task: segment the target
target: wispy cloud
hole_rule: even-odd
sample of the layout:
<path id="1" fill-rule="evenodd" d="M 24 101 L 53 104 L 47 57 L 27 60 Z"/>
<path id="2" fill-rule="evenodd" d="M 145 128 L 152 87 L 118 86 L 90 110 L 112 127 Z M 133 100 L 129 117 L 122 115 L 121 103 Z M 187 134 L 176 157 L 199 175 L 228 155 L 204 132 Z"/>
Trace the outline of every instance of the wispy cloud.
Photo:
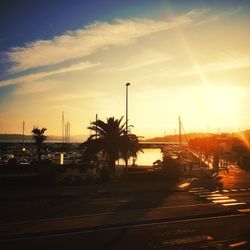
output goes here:
<path id="1" fill-rule="evenodd" d="M 102 72 L 120 72 L 140 69 L 153 66 L 159 64 L 164 63 L 173 59 L 173 55 L 166 55 L 166 53 L 159 52 L 159 51 L 146 50 L 142 50 L 137 53 L 138 54 L 133 54 L 120 63 L 112 67 L 101 67 L 103 68 L 99 70 Z"/>
<path id="2" fill-rule="evenodd" d="M 116 20 L 112 23 L 102 22 L 98 22 L 80 29 L 73 31 L 69 31 L 62 35 L 54 37 L 52 40 L 41 40 L 29 43 L 24 47 L 17 47 L 6 53 L 13 65 L 10 69 L 10 72 L 18 72 L 33 68 L 49 65 L 53 65 L 70 60 L 83 57 L 92 54 L 101 49 L 114 45 L 124 45 L 129 44 L 139 38 L 157 32 L 193 23 L 202 15 L 207 11 L 202 9 L 203 10 L 193 10 L 170 20 L 164 21 L 145 19 L 140 19 Z"/>
<path id="3" fill-rule="evenodd" d="M 9 85 L 19 83 L 28 83 L 39 80 L 43 78 L 44 78 L 58 74 L 60 74 L 75 71 L 83 70 L 98 66 L 101 63 L 94 63 L 94 64 L 87 62 L 83 62 L 75 64 L 62 68 L 57 70 L 35 73 L 7 80 L 0 81 L 0 88 Z"/>
<path id="4" fill-rule="evenodd" d="M 171 59 L 172 58 L 168 57 L 162 55 L 157 58 L 151 57 L 153 58 L 148 58 L 145 60 L 140 60 L 134 61 L 127 66 L 123 67 L 122 67 L 118 70 L 123 71 L 133 70 L 146 67 L 151 66 L 155 64 L 162 63 Z"/>
<path id="5" fill-rule="evenodd" d="M 216 71 L 232 69 L 248 67 L 250 67 L 250 52 L 243 53 L 241 52 L 236 52 L 232 51 L 230 52 L 229 52 L 222 54 L 218 60 L 218 61 L 213 62 L 205 66 L 205 70 L 208 71 Z"/>
<path id="6" fill-rule="evenodd" d="M 43 80 L 39 80 L 34 82 L 30 82 L 23 84 L 19 85 L 20 87 L 16 89 L 14 93 L 16 96 L 27 95 L 44 92 L 50 91 L 50 90 L 55 88 L 58 87 L 59 84 L 60 83 L 54 80 L 48 79 L 44 80 L 43 78 Z"/>
<path id="7" fill-rule="evenodd" d="M 214 21 L 218 21 L 220 19 L 230 16 L 234 15 L 239 13 L 242 9 L 241 7 L 239 7 L 225 11 L 221 12 L 218 14 L 213 16 L 212 18 Z"/>
<path id="8" fill-rule="evenodd" d="M 220 21 L 221 19 L 235 15 L 239 13 L 242 9 L 241 7 L 236 7 L 238 8 L 235 8 L 223 11 L 210 16 L 208 16 L 204 19 L 203 19 L 199 22 L 196 23 L 196 25 L 199 25 L 207 23 Z"/>
<path id="9" fill-rule="evenodd" d="M 54 96 L 54 95 L 49 98 L 49 101 L 55 102 L 62 101 L 70 101 L 79 99 L 94 98 L 98 98 L 103 97 L 108 95 L 107 93 L 98 91 L 88 91 L 88 93 L 80 94 L 82 93 L 60 93 L 56 96 Z"/>
<path id="10" fill-rule="evenodd" d="M 215 58 L 209 63 L 204 63 L 199 65 L 203 73 L 206 73 L 218 71 L 232 70 L 234 69 L 250 67 L 250 52 L 245 52 L 245 53 L 233 51 L 229 52 L 226 52 L 219 55 Z M 181 75 L 189 75 L 196 74 L 198 70 L 194 69 L 189 69 L 191 70 L 181 71 L 183 72 L 177 74 Z"/>

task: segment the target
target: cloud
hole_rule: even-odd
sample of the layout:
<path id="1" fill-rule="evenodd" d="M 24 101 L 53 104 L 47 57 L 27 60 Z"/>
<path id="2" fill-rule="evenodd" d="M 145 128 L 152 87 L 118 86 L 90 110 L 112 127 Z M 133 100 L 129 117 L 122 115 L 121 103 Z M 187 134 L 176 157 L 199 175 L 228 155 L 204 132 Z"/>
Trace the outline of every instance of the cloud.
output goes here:
<path id="1" fill-rule="evenodd" d="M 59 86 L 59 82 L 52 80 L 48 79 L 50 80 L 45 80 L 25 83 L 26 84 L 21 84 L 20 87 L 15 90 L 14 94 L 17 96 L 25 95 L 29 94 L 33 94 L 37 93 L 46 92 L 50 90 Z"/>
<path id="2" fill-rule="evenodd" d="M 121 62 L 115 64 L 115 66 L 111 67 L 110 66 L 106 67 L 102 67 L 102 69 L 100 69 L 100 72 L 120 72 L 134 70 L 142 69 L 147 67 L 152 66 L 163 63 L 173 60 L 173 56 L 171 55 L 166 55 L 166 53 L 164 53 L 156 51 L 149 50 L 144 50 L 142 49 L 135 54 L 133 53 L 126 59 Z"/>
<path id="3" fill-rule="evenodd" d="M 242 68 L 250 67 L 250 52 L 245 52 L 245 53 L 233 51 L 229 52 L 226 52 L 217 56 L 212 62 L 206 64 L 204 63 L 199 65 L 203 73 L 207 73 L 211 72 L 220 71 L 230 70 Z M 188 75 L 197 74 L 197 70 L 192 69 L 190 70 L 183 71 L 177 74 L 181 75 Z"/>
<path id="4" fill-rule="evenodd" d="M 155 64 L 162 63 L 171 60 L 171 56 L 167 57 L 164 55 L 160 55 L 157 57 L 146 58 L 142 60 L 141 59 L 141 58 L 138 59 L 130 62 L 128 66 L 122 67 L 119 69 L 117 70 L 122 71 L 126 71 L 133 70 L 146 67 L 151 66 Z"/>
<path id="5" fill-rule="evenodd" d="M 181 26 L 191 24 L 197 20 L 202 15 L 207 11 L 202 9 L 203 10 L 193 10 L 184 14 L 167 21 L 163 21 L 146 19 L 140 19 L 116 20 L 112 23 L 102 22 L 98 22 L 80 29 L 73 31 L 69 31 L 62 35 L 54 37 L 52 40 L 40 40 L 28 43 L 25 47 L 16 47 L 7 52 L 7 56 L 14 65 L 10 68 L 10 72 L 20 72 L 29 69 L 49 65 L 53 65 L 70 60 L 78 58 L 81 58 L 94 53 L 99 50 L 114 45 L 124 45 L 129 44 L 139 38 L 157 32 L 162 31 Z"/>
<path id="6" fill-rule="evenodd" d="M 35 73 L 7 80 L 0 81 L 0 88 L 6 86 L 18 83 L 28 83 L 42 79 L 53 75 L 65 73 L 75 71 L 83 70 L 98 66 L 100 65 L 100 63 L 96 63 L 94 64 L 87 62 L 82 62 L 80 63 L 74 64 L 67 67 L 52 71 L 43 72 Z"/>
<path id="7" fill-rule="evenodd" d="M 250 67 L 250 54 L 249 52 L 245 53 L 237 52 L 231 52 L 221 55 L 221 59 L 216 62 L 213 62 L 205 66 L 205 70 L 208 71 L 216 71 L 234 69 L 248 67 Z"/>
<path id="8" fill-rule="evenodd" d="M 49 98 L 49 101 L 53 102 L 64 101 L 70 101 L 80 99 L 97 98 L 104 97 L 109 95 L 109 93 L 108 93 L 104 91 L 104 92 L 97 90 L 88 90 L 88 92 L 80 93 L 68 93 L 70 92 L 64 93 L 57 93 L 56 97 L 55 95 L 54 95 Z"/>
<path id="9" fill-rule="evenodd" d="M 196 25 L 200 25 L 212 22 L 216 22 L 220 21 L 220 20 L 225 18 L 230 17 L 239 13 L 242 9 L 241 7 L 236 7 L 238 8 L 235 8 L 219 12 L 219 13 L 209 16 L 203 19 L 199 22 L 196 23 Z"/>
<path id="10" fill-rule="evenodd" d="M 218 14 L 212 17 L 214 18 L 211 18 L 215 21 L 217 21 L 218 20 L 229 16 L 229 17 L 233 15 L 238 14 L 242 9 L 242 7 L 239 7 L 225 11 L 221 12 Z"/>

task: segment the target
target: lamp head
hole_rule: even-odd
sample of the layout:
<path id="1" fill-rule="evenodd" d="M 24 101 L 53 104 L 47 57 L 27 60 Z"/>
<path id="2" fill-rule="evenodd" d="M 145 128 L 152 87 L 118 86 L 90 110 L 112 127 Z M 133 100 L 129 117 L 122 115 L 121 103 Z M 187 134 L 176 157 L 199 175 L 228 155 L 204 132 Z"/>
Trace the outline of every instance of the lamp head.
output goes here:
<path id="1" fill-rule="evenodd" d="M 130 83 L 126 83 L 126 86 L 130 86 Z"/>

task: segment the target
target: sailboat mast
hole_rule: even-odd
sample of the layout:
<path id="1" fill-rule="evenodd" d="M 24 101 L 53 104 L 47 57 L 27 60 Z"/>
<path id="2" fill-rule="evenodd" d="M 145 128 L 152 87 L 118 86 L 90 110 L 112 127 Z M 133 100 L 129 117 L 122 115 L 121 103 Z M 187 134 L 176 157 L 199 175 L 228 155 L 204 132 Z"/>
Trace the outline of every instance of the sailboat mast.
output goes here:
<path id="1" fill-rule="evenodd" d="M 179 115 L 179 146 L 181 149 L 182 145 L 182 129 L 181 118 Z"/>
<path id="2" fill-rule="evenodd" d="M 24 140 L 25 126 L 25 121 L 23 121 L 23 129 L 22 133 L 23 131 L 22 136 L 22 142 L 24 146 Z"/>
<path id="3" fill-rule="evenodd" d="M 62 112 L 62 143 L 64 143 L 64 112 Z"/>

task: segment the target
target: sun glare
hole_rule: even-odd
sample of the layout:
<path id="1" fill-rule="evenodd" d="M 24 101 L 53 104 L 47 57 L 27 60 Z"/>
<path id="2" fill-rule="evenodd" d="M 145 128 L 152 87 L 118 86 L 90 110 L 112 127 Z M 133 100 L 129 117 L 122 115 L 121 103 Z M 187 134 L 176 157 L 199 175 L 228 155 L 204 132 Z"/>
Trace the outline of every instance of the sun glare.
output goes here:
<path id="1" fill-rule="evenodd" d="M 245 145 L 245 147 L 246 145 L 248 149 L 250 149 L 250 145 L 249 138 L 245 135 L 247 134 L 241 133 L 239 133 L 239 135 L 241 139 Z"/>
<path id="2" fill-rule="evenodd" d="M 206 86 L 204 90 L 205 91 L 205 95 L 208 113 L 216 115 L 227 116 L 234 111 L 237 105 L 236 96 L 237 93 L 235 93 L 236 89 L 231 87 L 213 86 Z"/>

